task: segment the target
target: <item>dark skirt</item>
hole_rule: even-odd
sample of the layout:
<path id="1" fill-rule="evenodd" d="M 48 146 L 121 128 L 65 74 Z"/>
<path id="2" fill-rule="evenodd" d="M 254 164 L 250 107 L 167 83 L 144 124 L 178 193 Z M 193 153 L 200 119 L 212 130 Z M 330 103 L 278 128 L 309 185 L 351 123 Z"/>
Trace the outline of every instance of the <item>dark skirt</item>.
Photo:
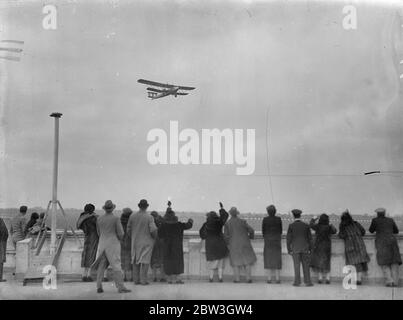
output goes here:
<path id="1" fill-rule="evenodd" d="M 132 269 L 131 250 L 131 239 L 125 235 L 124 238 L 121 243 L 121 266 L 124 271 L 128 271 Z"/>
<path id="2" fill-rule="evenodd" d="M 0 241 L 0 263 L 5 263 L 6 261 L 6 255 L 7 245 L 7 241 Z"/>
<path id="3" fill-rule="evenodd" d="M 364 263 L 355 264 L 354 267 L 355 267 L 357 272 L 367 272 L 368 270 L 368 265 L 365 261 Z"/>
<path id="4" fill-rule="evenodd" d="M 85 237 L 84 246 L 82 253 L 81 266 L 83 268 L 90 268 L 91 266 L 95 261 L 97 252 L 98 244 L 99 239 L 97 234 L 95 233 L 90 233 L 89 235 Z"/>
<path id="5" fill-rule="evenodd" d="M 282 257 L 281 238 L 277 239 L 269 239 L 265 238 L 264 243 L 264 268 L 267 269 L 276 269 L 278 270 L 282 268 Z"/>
<path id="6" fill-rule="evenodd" d="M 154 244 L 154 245 L 151 258 L 151 267 L 154 268 L 161 268 L 163 265 L 163 243 L 161 239 L 157 238 Z"/>
<path id="7" fill-rule="evenodd" d="M 314 271 L 319 272 L 326 272 L 324 273 L 330 272 L 331 252 L 331 245 L 330 241 L 322 241 L 320 242 L 316 242 L 314 248 L 312 252 L 310 265 Z"/>

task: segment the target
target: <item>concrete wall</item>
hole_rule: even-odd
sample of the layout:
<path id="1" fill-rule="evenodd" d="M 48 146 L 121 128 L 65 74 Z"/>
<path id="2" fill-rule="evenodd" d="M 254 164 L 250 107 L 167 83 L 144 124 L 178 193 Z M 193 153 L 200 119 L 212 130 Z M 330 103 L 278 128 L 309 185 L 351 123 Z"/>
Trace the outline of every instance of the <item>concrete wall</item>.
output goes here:
<path id="1" fill-rule="evenodd" d="M 204 242 L 199 237 L 197 231 L 187 231 L 184 237 L 184 248 L 185 278 L 200 279 L 207 277 Z M 81 260 L 81 250 L 75 237 L 70 234 L 67 239 L 65 244 L 57 267 L 59 275 L 71 277 L 80 277 L 82 270 L 80 266 Z M 15 268 L 17 277 L 21 278 L 25 273 L 34 253 L 30 248 L 31 244 L 31 240 L 25 240 L 18 243 L 16 251 L 9 250 L 7 256 L 7 262 L 6 266 L 10 268 Z M 332 240 L 332 249 L 331 272 L 332 278 L 343 278 L 343 268 L 345 264 L 344 255 L 344 245 L 343 241 L 335 236 Z M 377 282 L 382 280 L 382 272 L 376 261 L 374 242 L 374 235 L 369 235 L 364 237 L 368 252 L 371 259 L 369 265 L 368 280 Z M 264 244 L 262 236 L 260 232 L 256 232 L 255 238 L 252 242 L 258 260 L 253 269 L 253 274 L 257 279 L 265 277 L 265 271 L 263 267 L 263 250 Z M 282 245 L 283 261 L 282 277 L 290 280 L 293 276 L 293 266 L 291 257 L 287 253 L 285 235 L 283 235 Z M 227 260 L 224 275 L 231 276 L 232 270 Z M 42 250 L 44 253 L 49 252 L 50 239 L 47 239 Z M 399 246 L 403 253 L 403 234 L 398 235 Z M 78 232 L 81 243 L 83 243 L 83 234 Z M 401 280 L 403 277 L 403 268 L 401 265 Z"/>

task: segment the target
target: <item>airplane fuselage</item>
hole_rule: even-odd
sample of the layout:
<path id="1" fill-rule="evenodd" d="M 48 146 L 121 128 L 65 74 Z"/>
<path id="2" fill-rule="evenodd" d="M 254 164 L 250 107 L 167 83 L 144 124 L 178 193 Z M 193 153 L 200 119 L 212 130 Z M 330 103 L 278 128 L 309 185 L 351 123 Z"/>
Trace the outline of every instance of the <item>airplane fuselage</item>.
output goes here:
<path id="1" fill-rule="evenodd" d="M 177 93 L 180 88 L 178 87 L 174 87 L 169 89 L 164 90 L 164 92 L 160 93 L 157 94 L 150 98 L 152 99 L 152 100 L 164 97 L 170 95 L 175 95 L 173 96 L 177 97 Z"/>

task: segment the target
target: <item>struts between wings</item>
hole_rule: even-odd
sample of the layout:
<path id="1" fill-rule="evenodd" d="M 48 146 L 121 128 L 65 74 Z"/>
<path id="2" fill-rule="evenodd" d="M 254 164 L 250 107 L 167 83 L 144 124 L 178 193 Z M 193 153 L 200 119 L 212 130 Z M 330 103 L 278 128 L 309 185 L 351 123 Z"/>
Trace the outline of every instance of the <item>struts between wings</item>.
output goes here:
<path id="1" fill-rule="evenodd" d="M 148 97 L 152 99 L 156 99 L 172 95 L 176 97 L 179 95 L 187 95 L 190 93 L 186 92 L 183 92 L 183 90 L 190 91 L 188 90 L 193 90 L 196 88 L 194 87 L 182 86 L 169 84 L 165 84 L 153 81 L 142 79 L 138 79 L 137 83 L 145 84 L 153 87 L 147 87 L 147 89 Z"/>

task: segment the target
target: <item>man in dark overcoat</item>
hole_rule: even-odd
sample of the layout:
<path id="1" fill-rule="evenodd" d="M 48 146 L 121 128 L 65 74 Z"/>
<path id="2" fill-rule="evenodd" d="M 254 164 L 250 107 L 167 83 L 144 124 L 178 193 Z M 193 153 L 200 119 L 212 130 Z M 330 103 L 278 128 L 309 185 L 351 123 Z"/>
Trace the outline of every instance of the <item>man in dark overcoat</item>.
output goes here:
<path id="1" fill-rule="evenodd" d="M 294 222 L 290 224 L 288 229 L 287 236 L 287 247 L 288 253 L 292 255 L 293 260 L 294 264 L 294 269 L 295 277 L 293 285 L 296 286 L 300 286 L 301 281 L 300 274 L 300 268 L 302 264 L 304 278 L 304 282 L 306 286 L 313 286 L 310 275 L 310 270 L 309 266 L 310 260 L 310 254 L 312 250 L 312 237 L 309 225 L 303 222 L 301 218 L 302 211 L 298 209 L 293 209 L 292 213 L 294 217 Z"/>
<path id="2" fill-rule="evenodd" d="M 393 219 L 389 217 L 386 217 L 386 209 L 382 208 L 379 208 L 374 211 L 377 213 L 377 217 L 372 220 L 369 230 L 372 233 L 376 233 L 375 243 L 376 251 L 376 257 L 378 265 L 380 265 L 384 273 L 386 286 L 390 287 L 399 286 L 399 266 L 402 262 L 398 244 L 395 234 L 399 233 L 398 227 Z"/>

